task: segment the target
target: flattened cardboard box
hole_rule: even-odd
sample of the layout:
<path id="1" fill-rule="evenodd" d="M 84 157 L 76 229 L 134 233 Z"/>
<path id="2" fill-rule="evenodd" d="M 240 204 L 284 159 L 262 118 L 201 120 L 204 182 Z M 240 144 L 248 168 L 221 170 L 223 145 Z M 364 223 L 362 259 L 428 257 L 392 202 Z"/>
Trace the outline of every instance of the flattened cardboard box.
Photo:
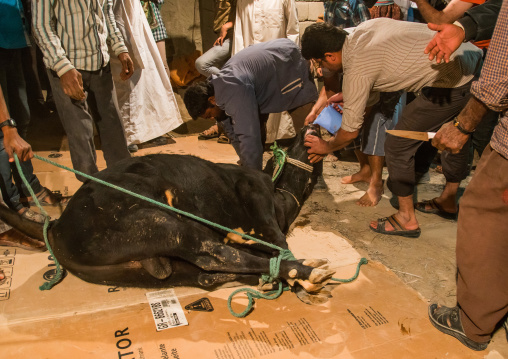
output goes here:
<path id="1" fill-rule="evenodd" d="M 299 301 L 293 293 L 286 292 L 276 301 L 257 300 L 252 313 L 245 319 L 234 318 L 227 310 L 227 298 L 232 289 L 223 289 L 209 293 L 189 294 L 178 296 L 182 307 L 206 297 L 214 307 L 213 311 L 190 311 L 186 313 L 189 325 L 157 332 L 150 308 L 146 302 L 111 309 L 53 318 L 48 314 L 47 318 L 32 322 L 25 321 L 0 327 L 0 350 L 3 358 L 137 358 L 206 358 L 227 359 L 269 358 L 371 358 L 375 355 L 380 358 L 478 358 L 484 355 L 470 351 L 453 338 L 443 335 L 432 327 L 426 315 L 427 304 L 413 290 L 406 287 L 395 275 L 380 264 L 372 262 L 363 267 L 358 280 L 352 283 L 334 286 L 333 297 L 323 305 L 309 306 Z M 246 300 L 234 300 L 233 307 L 238 311 L 243 310 Z"/>

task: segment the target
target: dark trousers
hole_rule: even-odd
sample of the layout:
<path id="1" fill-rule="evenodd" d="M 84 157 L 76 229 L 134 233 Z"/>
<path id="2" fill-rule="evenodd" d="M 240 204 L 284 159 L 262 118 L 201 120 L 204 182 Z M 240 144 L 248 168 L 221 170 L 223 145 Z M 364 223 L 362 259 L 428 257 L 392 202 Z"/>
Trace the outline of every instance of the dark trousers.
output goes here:
<path id="1" fill-rule="evenodd" d="M 457 281 L 457 301 L 461 311 L 461 319 L 466 335 L 471 339 L 478 342 L 485 342 L 489 340 L 498 323 L 502 320 L 508 312 L 508 192 L 508 160 L 487 145 L 475 172 L 461 199 L 458 222 L 456 255 L 458 272 Z"/>
<path id="2" fill-rule="evenodd" d="M 22 49 L 6 49 L 0 48 L 0 83 L 6 101 L 10 116 L 17 122 L 17 130 L 21 137 L 25 138 L 30 120 L 30 113 L 28 104 L 25 79 L 23 74 L 22 61 Z"/>
<path id="3" fill-rule="evenodd" d="M 22 49 L 4 49 L 0 48 L 0 85 L 6 101 L 10 115 L 17 123 L 18 134 L 25 139 L 27 130 L 30 120 L 30 114 L 27 99 L 26 84 L 22 68 Z M 5 203 L 13 209 L 18 210 L 24 206 L 20 203 L 20 191 L 25 197 L 30 195 L 20 178 L 17 169 L 14 164 L 9 163 L 7 154 L 4 148 L 3 139 L 3 133 L 0 129 L 0 187 Z M 40 192 L 42 187 L 37 178 L 33 173 L 33 169 L 31 161 L 21 162 L 22 171 L 24 175 L 31 186 L 36 193 Z"/>
<path id="4" fill-rule="evenodd" d="M 262 170 L 262 163 L 263 151 L 266 140 L 266 124 L 268 120 L 269 114 L 259 114 L 260 138 L 260 146 L 258 142 L 256 148 L 247 148 L 241 145 L 237 135 L 234 131 L 234 127 L 231 118 L 227 116 L 219 120 L 232 144 L 240 158 L 240 164 L 247 167 Z M 302 106 L 288 110 L 289 114 L 291 116 L 296 135 L 303 128 L 306 116 L 307 116 L 315 103 L 309 103 Z"/>
<path id="5" fill-rule="evenodd" d="M 82 76 L 83 84 L 86 96 L 85 100 L 79 101 L 72 99 L 63 92 L 58 75 L 54 71 L 47 70 L 57 110 L 68 139 L 71 157 L 74 169 L 90 175 L 98 172 L 94 141 L 93 122 L 95 124 L 101 140 L 101 145 L 107 165 L 107 167 L 123 159 L 131 157 L 127 147 L 124 131 L 120 120 L 114 87 L 109 65 L 97 71 L 87 71 L 79 70 Z M 77 175 L 78 180 L 84 181 L 85 179 Z"/>
<path id="6" fill-rule="evenodd" d="M 471 82 L 467 84 L 453 89 L 443 88 L 424 88 L 421 94 L 404 109 L 401 118 L 394 129 L 403 130 L 431 132 L 435 132 L 445 123 L 451 121 L 463 108 L 469 99 Z M 394 195 L 403 197 L 413 195 L 415 183 L 415 155 L 422 142 L 395 136 L 388 135 L 385 144 L 386 161 L 389 174 L 388 187 Z M 468 173 L 469 143 L 456 155 L 444 151 L 442 158 L 443 171 L 447 182 L 457 183 L 466 178 Z"/>

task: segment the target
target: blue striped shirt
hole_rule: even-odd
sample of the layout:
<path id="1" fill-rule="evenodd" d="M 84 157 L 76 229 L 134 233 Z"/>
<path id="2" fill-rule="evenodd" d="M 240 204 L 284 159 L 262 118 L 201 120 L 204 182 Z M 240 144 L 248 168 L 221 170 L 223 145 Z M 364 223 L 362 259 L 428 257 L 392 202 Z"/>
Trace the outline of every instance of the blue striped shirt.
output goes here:
<path id="1" fill-rule="evenodd" d="M 74 68 L 81 70 L 92 71 L 99 69 L 109 63 L 108 42 L 117 57 L 120 53 L 128 52 L 121 35 L 116 25 L 112 8 L 112 0 L 33 0 L 32 4 L 33 22 L 33 33 L 44 55 L 44 61 L 47 67 L 53 70 L 60 76 Z"/>

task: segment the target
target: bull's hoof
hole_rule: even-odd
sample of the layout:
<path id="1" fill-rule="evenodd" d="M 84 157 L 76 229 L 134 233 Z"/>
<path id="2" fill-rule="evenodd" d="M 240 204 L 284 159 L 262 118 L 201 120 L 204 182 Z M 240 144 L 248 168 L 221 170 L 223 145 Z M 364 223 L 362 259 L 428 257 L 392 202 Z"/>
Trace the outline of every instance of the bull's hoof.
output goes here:
<path id="1" fill-rule="evenodd" d="M 318 305 L 326 303 L 332 296 L 331 292 L 327 288 L 323 288 L 318 292 L 314 293 L 310 293 L 305 290 L 299 283 L 295 283 L 294 289 L 293 290 L 297 296 L 303 303 L 311 305 Z"/>
<path id="2" fill-rule="evenodd" d="M 165 257 L 156 257 L 144 259 L 140 261 L 143 267 L 149 274 L 158 279 L 162 280 L 170 277 L 172 273 L 172 269 L 170 259 Z"/>
<path id="3" fill-rule="evenodd" d="M 306 259 L 301 263 L 304 265 L 316 268 L 327 269 L 328 269 L 330 262 L 328 259 L 324 258 L 322 259 Z"/>
<path id="4" fill-rule="evenodd" d="M 322 284 L 329 281 L 335 273 L 335 271 L 326 269 L 316 268 L 314 269 L 313 269 L 310 275 L 308 280 L 310 283 L 317 284 Z"/>
<path id="5" fill-rule="evenodd" d="M 305 280 L 301 279 L 293 280 L 288 280 L 288 282 L 293 288 L 297 284 L 301 285 L 307 292 L 312 293 L 316 293 L 322 289 L 330 280 L 335 273 L 335 271 L 330 270 L 326 270 L 318 268 L 312 269 L 309 279 Z"/>

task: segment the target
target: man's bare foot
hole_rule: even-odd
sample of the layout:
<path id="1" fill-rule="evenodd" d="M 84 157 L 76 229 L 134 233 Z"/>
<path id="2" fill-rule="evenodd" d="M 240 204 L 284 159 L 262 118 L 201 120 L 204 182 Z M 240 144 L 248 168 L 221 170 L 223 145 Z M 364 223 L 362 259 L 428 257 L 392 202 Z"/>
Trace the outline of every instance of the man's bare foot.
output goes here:
<path id="1" fill-rule="evenodd" d="M 380 185 L 374 185 L 370 184 L 368 189 L 364 195 L 355 203 L 358 205 L 364 207 L 376 206 L 379 202 L 383 193 L 384 193 L 384 188 L 383 183 L 382 181 Z"/>
<path id="2" fill-rule="evenodd" d="M 342 178 L 341 183 L 344 184 L 350 184 L 358 182 L 365 182 L 369 183 L 371 179 L 371 176 L 370 169 L 366 170 L 361 170 L 358 172 L 350 176 L 346 176 Z"/>

